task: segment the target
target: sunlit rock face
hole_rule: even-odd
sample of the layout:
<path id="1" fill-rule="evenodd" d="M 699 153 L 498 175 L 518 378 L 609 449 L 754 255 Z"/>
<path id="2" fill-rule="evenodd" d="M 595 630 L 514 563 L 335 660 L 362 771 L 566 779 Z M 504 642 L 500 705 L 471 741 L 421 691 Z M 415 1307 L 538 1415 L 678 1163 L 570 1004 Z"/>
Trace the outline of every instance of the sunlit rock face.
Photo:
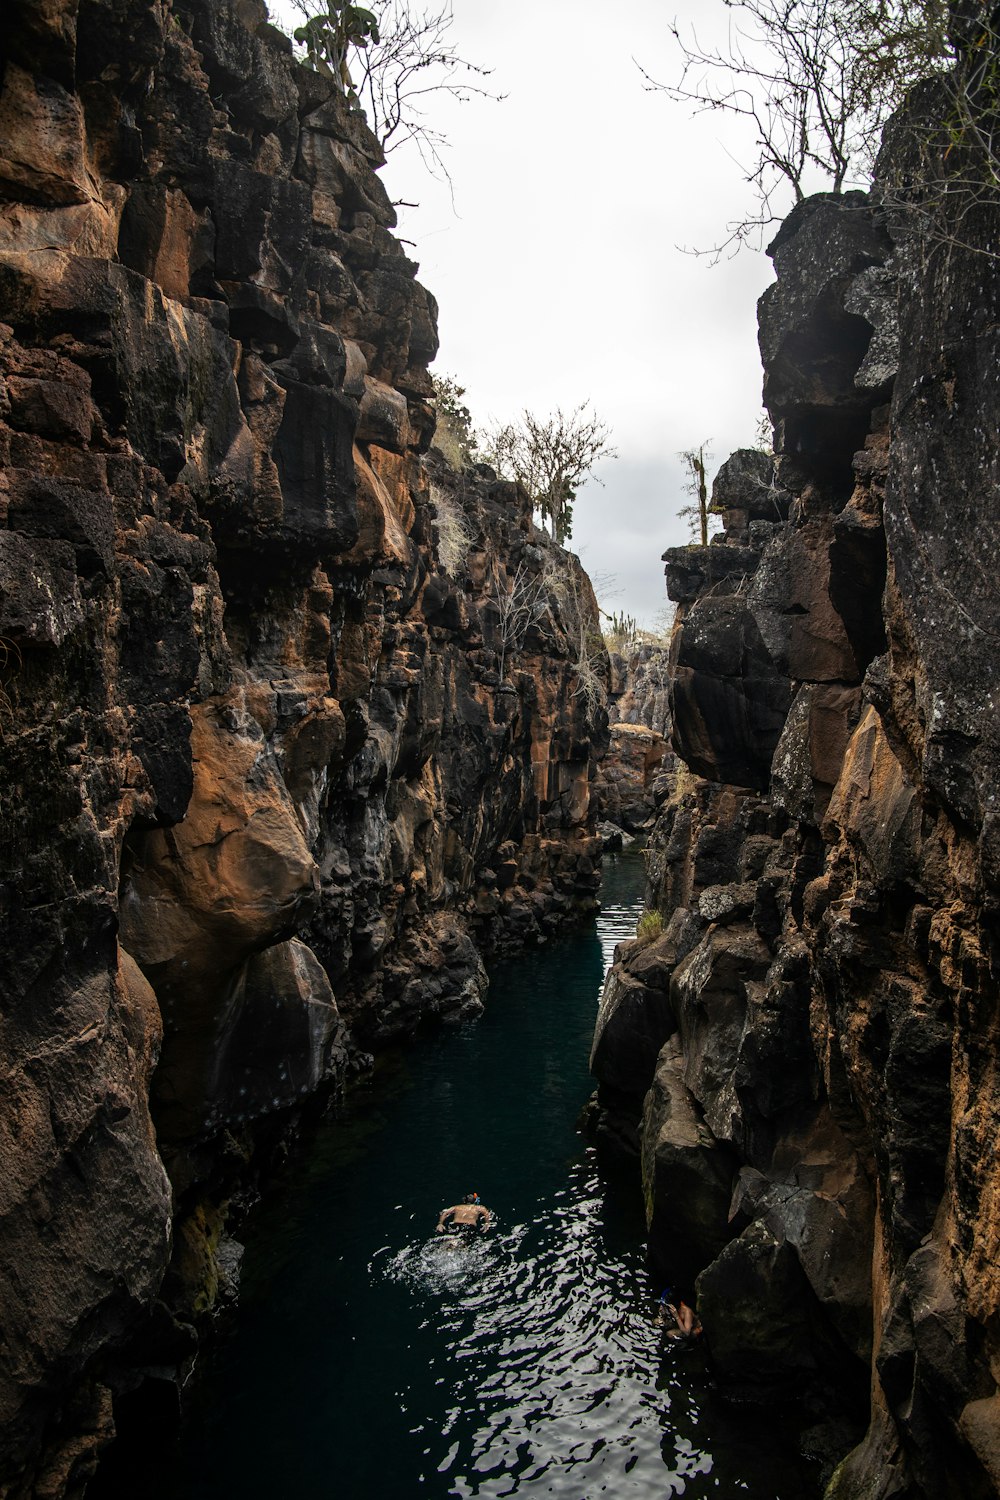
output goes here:
<path id="1" fill-rule="evenodd" d="M 602 1005 L 594 1056 L 603 1107 L 598 1136 L 641 1157 L 654 1261 L 664 1276 L 695 1280 L 706 1336 L 723 1380 L 784 1391 L 813 1389 L 835 1411 L 838 1391 L 859 1420 L 826 1449 L 835 1500 L 997 1494 L 1000 1278 L 998 1274 L 996 861 L 998 548 L 998 331 L 991 305 L 998 215 L 983 208 L 950 243 L 927 243 L 902 216 L 882 211 L 878 192 L 801 203 L 770 247 L 778 279 L 759 304 L 766 401 L 776 428 L 778 457 L 738 453 L 720 471 L 715 495 L 726 529 L 710 546 L 667 553 L 667 586 L 679 609 L 672 647 L 673 748 L 680 760 L 649 844 L 651 891 L 663 931 L 621 950 Z M 906 116 L 895 125 L 883 167 L 906 145 Z"/>
<path id="2" fill-rule="evenodd" d="M 392 231 L 395 214 L 376 172 L 382 155 L 362 116 L 294 58 L 258 1 L 10 0 L 0 17 L 0 761 L 4 852 L 0 1259 L 5 1358 L 0 1384 L 4 1493 L 77 1494 L 112 1426 L 112 1395 L 151 1367 L 182 1367 L 193 1349 L 193 1321 L 216 1297 L 225 1202 L 246 1176 L 255 1141 L 279 1139 L 292 1109 L 334 1087 L 375 1048 L 424 1022 L 475 1014 L 485 991 L 482 951 L 539 939 L 594 907 L 598 875 L 591 784 L 605 726 L 606 659 L 581 645 L 598 633 L 595 598 L 577 563 L 534 530 L 527 495 L 484 471 L 462 477 L 428 467 L 436 309 Z M 505 633 L 501 603 L 516 576 L 534 591 L 529 630 Z"/>

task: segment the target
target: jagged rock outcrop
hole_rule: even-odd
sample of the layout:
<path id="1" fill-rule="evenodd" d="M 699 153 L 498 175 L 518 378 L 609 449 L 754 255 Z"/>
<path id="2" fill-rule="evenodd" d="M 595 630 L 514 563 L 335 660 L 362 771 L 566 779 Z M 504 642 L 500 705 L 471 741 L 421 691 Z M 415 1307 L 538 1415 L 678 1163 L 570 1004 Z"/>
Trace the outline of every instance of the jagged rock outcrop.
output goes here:
<path id="1" fill-rule="evenodd" d="M 802 1389 L 819 1384 L 868 1401 L 867 1436 L 838 1466 L 827 1491 L 834 1500 L 990 1496 L 1000 1492 L 1000 1280 L 998 1276 L 996 861 L 996 637 L 997 629 L 998 333 L 991 302 L 1000 209 L 983 198 L 955 236 L 923 234 L 925 220 L 881 196 L 814 197 L 796 207 L 770 248 L 778 278 L 759 303 L 765 391 L 780 456 L 734 454 L 716 482 L 726 530 L 712 545 L 667 553 L 668 588 L 680 607 L 673 643 L 673 747 L 683 762 L 650 841 L 650 893 L 665 922 L 654 941 L 623 947 L 603 1000 L 594 1051 L 608 1139 L 641 1149 L 654 1259 L 665 1273 L 694 1277 L 708 1342 L 723 1379 Z M 879 168 L 884 181 L 908 150 L 912 116 L 895 121 Z"/>
<path id="2" fill-rule="evenodd" d="M 597 877 L 590 784 L 604 721 L 592 667 L 582 692 L 578 644 L 597 624 L 593 595 L 575 560 L 544 544 L 524 493 L 483 473 L 431 484 L 424 456 L 435 425 L 427 366 L 436 349 L 435 306 L 396 239 L 376 140 L 328 82 L 298 64 L 258 0 L 11 1 L 0 16 L 0 748 L 4 850 L 0 1148 L 1 1494 L 79 1494 L 112 1422 L 112 1393 L 150 1368 L 183 1366 L 195 1344 L 193 1324 L 217 1294 L 225 1203 L 266 1123 L 364 1064 L 366 1051 L 432 1017 L 467 1015 L 482 1003 L 484 948 L 533 939 L 593 906 Z M 529 633 L 505 636 L 501 602 L 518 567 L 540 590 Z M 466 543 L 444 549 L 440 496 L 449 490 Z"/>

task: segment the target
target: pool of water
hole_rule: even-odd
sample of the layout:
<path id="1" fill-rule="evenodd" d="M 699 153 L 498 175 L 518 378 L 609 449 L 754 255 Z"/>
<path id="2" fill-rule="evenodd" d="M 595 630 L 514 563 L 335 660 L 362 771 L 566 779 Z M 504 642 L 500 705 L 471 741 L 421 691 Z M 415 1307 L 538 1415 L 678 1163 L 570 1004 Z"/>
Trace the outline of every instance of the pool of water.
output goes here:
<path id="1" fill-rule="evenodd" d="M 486 1015 L 395 1055 L 353 1096 L 347 1118 L 323 1127 L 303 1160 L 247 1227 L 240 1315 L 196 1384 L 179 1442 L 144 1474 L 141 1493 L 150 1500 L 273 1500 L 529 1496 L 590 1497 L 750 1496 L 757 1500 L 802 1500 L 816 1492 L 811 1474 L 796 1457 L 794 1435 L 756 1409 L 738 1409 L 718 1399 L 704 1352 L 665 1344 L 652 1318 L 657 1292 L 645 1270 L 641 1209 L 634 1184 L 607 1183 L 575 1123 L 592 1087 L 587 1060 L 603 974 L 617 940 L 632 933 L 642 906 L 642 859 L 627 854 L 608 861 L 598 928 L 493 967 Z M 438 1211 L 474 1189 L 494 1212 L 495 1225 L 471 1245 L 457 1245 L 433 1234 Z"/>

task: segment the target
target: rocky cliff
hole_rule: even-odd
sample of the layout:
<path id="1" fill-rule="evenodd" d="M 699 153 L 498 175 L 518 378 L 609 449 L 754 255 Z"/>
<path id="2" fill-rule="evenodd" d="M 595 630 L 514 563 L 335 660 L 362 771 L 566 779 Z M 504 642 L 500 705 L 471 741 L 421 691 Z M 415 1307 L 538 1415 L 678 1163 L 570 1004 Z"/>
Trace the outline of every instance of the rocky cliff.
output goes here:
<path id="1" fill-rule="evenodd" d="M 600 816 L 618 830 L 643 830 L 650 825 L 658 803 L 658 783 L 664 763 L 670 726 L 669 688 L 670 680 L 669 652 L 663 644 L 635 641 L 629 649 L 611 651 L 608 704 L 609 743 L 598 769 L 595 790 Z"/>
<path id="2" fill-rule="evenodd" d="M 668 590 L 679 606 L 673 644 L 673 747 L 683 763 L 650 842 L 651 897 L 664 919 L 660 934 L 622 949 L 604 995 L 594 1052 L 607 1137 L 640 1152 L 653 1258 L 663 1276 L 694 1284 L 714 1363 L 725 1382 L 777 1392 L 836 1389 L 868 1433 L 837 1466 L 827 1493 L 838 1500 L 995 1495 L 1000 1487 L 1000 1278 L 998 1274 L 997 841 L 998 426 L 997 209 L 981 200 L 953 232 L 889 202 L 882 187 L 912 147 L 913 116 L 893 124 L 874 193 L 812 198 L 795 209 L 770 248 L 777 280 L 760 301 L 760 343 L 778 456 L 738 453 L 721 470 L 714 495 L 727 523 L 717 544 L 667 553 Z"/>
<path id="3" fill-rule="evenodd" d="M 427 365 L 436 348 L 435 307 L 396 238 L 376 141 L 339 93 L 296 62 L 258 0 L 9 0 L 0 19 L 0 741 L 3 859 L 0 1144 L 1 1495 L 78 1495 L 112 1426 L 113 1393 L 191 1360 L 197 1318 L 219 1294 L 226 1205 L 265 1127 L 365 1063 L 367 1051 L 430 1017 L 467 1014 L 482 1003 L 482 949 L 538 937 L 593 905 L 597 880 L 589 787 L 602 726 L 600 666 L 580 653 L 596 626 L 594 597 L 577 564 L 535 532 L 526 495 L 490 476 L 432 473 L 423 457 L 435 427 Z M 510 622 L 513 585 L 532 591 L 529 618 Z"/>

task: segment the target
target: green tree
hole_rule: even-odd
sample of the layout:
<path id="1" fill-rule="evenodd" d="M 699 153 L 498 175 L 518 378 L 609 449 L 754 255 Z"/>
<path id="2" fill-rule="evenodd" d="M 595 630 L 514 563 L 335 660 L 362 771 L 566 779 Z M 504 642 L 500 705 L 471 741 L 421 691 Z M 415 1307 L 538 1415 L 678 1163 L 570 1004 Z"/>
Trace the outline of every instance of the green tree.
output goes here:
<path id="1" fill-rule="evenodd" d="M 477 461 L 476 435 L 473 429 L 471 413 L 463 401 L 466 391 L 452 376 L 443 373 L 432 377 L 437 420 L 433 445 L 445 458 L 452 468 L 460 471 Z"/>
<path id="2" fill-rule="evenodd" d="M 493 426 L 479 441 L 483 456 L 503 478 L 523 484 L 558 544 L 562 545 L 572 534 L 572 509 L 578 486 L 588 477 L 596 478 L 592 471 L 599 460 L 616 456 L 616 450 L 607 443 L 611 432 L 592 409 L 588 401 L 565 413 L 560 407 L 543 419 L 524 409 L 518 422 Z"/>

